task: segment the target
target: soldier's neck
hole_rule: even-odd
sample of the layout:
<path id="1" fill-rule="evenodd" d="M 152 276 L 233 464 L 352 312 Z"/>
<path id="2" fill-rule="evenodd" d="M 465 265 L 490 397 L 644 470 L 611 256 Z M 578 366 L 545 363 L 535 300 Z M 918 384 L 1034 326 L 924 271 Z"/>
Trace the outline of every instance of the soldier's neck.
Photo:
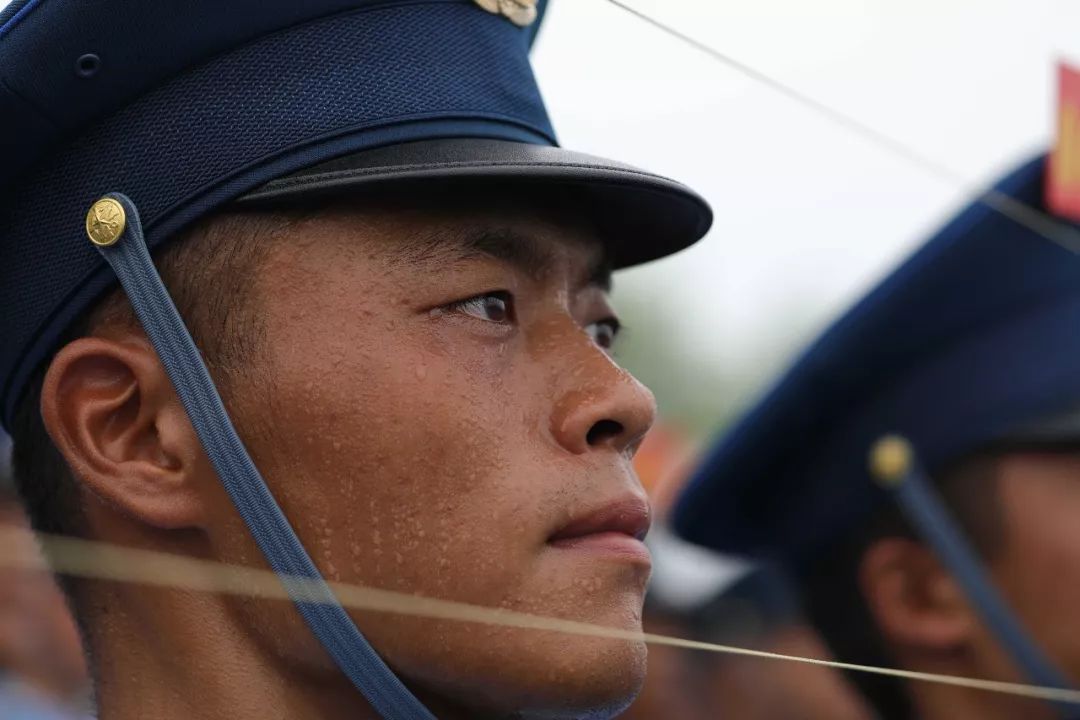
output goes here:
<path id="1" fill-rule="evenodd" d="M 94 681 L 98 720 L 133 720 L 152 717 L 161 720 L 251 720 L 271 718 L 295 718 L 299 720 L 334 717 L 378 720 L 349 682 L 333 670 L 310 674 L 294 671 L 246 633 L 224 597 L 130 586 L 98 586 L 86 594 L 91 599 L 86 618 Z"/>

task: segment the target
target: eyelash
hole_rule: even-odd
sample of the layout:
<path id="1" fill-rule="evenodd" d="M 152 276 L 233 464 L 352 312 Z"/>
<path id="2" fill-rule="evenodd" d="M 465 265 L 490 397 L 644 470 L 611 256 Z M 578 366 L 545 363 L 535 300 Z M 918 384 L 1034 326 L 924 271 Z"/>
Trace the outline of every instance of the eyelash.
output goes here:
<path id="1" fill-rule="evenodd" d="M 513 297 L 509 292 L 500 290 L 483 293 L 448 304 L 445 308 L 450 311 L 460 312 L 486 322 L 499 323 L 516 320 L 514 309 Z M 485 308 L 484 302 L 494 299 L 501 303 L 506 316 L 505 320 L 495 320 L 481 317 L 469 310 L 479 310 L 490 309 L 490 305 Z"/>
<path id="2" fill-rule="evenodd" d="M 605 342 L 601 340 L 599 336 L 590 333 L 593 337 L 594 342 L 600 347 L 606 351 L 612 350 L 619 337 L 622 326 L 618 319 L 614 317 L 608 317 L 591 324 L 586 328 L 587 332 L 591 327 L 607 327 L 610 333 L 610 340 Z"/>
<path id="3" fill-rule="evenodd" d="M 447 304 L 444 309 L 453 312 L 460 312 L 481 321 L 499 324 L 516 321 L 516 315 L 513 295 L 507 291 L 500 290 L 483 293 Z M 605 350 L 611 350 L 618 337 L 622 327 L 620 321 L 614 317 L 607 317 L 592 323 L 585 328 L 598 346 Z M 492 319 L 480 316 L 486 311 L 494 307 L 499 307 L 506 314 L 504 319 Z M 598 329 L 602 327 L 609 331 L 605 336 L 590 330 L 594 327 Z M 495 300 L 500 305 L 490 305 L 486 303 L 490 300 Z"/>

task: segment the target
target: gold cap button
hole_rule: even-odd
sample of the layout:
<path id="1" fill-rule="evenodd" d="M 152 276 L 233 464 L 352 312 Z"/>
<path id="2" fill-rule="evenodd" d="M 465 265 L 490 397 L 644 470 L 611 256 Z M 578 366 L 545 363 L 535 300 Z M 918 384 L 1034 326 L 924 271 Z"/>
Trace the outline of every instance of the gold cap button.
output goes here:
<path id="1" fill-rule="evenodd" d="M 870 454 L 870 469 L 878 483 L 884 486 L 896 485 L 902 482 L 910 470 L 912 464 L 913 452 L 911 445 L 905 438 L 895 435 L 887 435 L 878 440 L 874 445 Z"/>
<path id="2" fill-rule="evenodd" d="M 98 200 L 91 207 L 86 218 L 86 231 L 92 243 L 101 247 L 111 246 L 120 238 L 126 228 L 126 214 L 124 208 L 117 200 L 105 197 Z"/>

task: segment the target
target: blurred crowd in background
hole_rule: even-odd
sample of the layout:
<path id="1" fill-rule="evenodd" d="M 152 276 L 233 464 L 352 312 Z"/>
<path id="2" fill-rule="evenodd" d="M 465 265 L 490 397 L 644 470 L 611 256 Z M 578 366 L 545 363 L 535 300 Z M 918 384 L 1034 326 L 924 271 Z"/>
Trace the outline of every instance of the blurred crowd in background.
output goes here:
<path id="1" fill-rule="evenodd" d="M 662 424 L 649 435 L 635 460 L 636 468 L 652 499 L 659 523 L 651 532 L 648 542 L 654 557 L 654 571 L 645 607 L 644 626 L 647 633 L 811 659 L 831 659 L 823 642 L 802 616 L 797 589 L 779 568 L 719 555 L 678 539 L 665 524 L 677 495 L 700 454 L 689 433 L 676 425 Z M 624 717 L 633 720 L 684 718 L 692 720 L 723 717 L 769 720 L 798 717 L 810 720 L 868 720 L 873 716 L 846 679 L 833 669 L 778 660 L 653 645 L 649 653 L 649 670 L 644 690 Z"/>
<path id="2" fill-rule="evenodd" d="M 0 563 L 0 716 L 6 719 L 63 717 L 62 712 L 77 713 L 88 704 L 89 681 L 78 632 L 63 595 L 50 572 L 45 569 L 38 546 L 12 485 L 10 470 L 10 440 L 0 433 L 0 524 L 5 562 Z M 41 569 L 19 567 L 40 562 Z M 30 715 L 30 708 L 35 708 L 36 715 Z"/>

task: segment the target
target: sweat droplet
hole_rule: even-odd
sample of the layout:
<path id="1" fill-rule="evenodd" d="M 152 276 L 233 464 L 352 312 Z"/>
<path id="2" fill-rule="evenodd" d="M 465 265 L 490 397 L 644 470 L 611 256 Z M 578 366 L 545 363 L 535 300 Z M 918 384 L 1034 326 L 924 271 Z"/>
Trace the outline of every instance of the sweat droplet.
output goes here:
<path id="1" fill-rule="evenodd" d="M 417 379 L 421 381 L 425 379 L 427 375 L 427 371 L 426 366 L 418 365 L 415 369 L 415 374 Z"/>

